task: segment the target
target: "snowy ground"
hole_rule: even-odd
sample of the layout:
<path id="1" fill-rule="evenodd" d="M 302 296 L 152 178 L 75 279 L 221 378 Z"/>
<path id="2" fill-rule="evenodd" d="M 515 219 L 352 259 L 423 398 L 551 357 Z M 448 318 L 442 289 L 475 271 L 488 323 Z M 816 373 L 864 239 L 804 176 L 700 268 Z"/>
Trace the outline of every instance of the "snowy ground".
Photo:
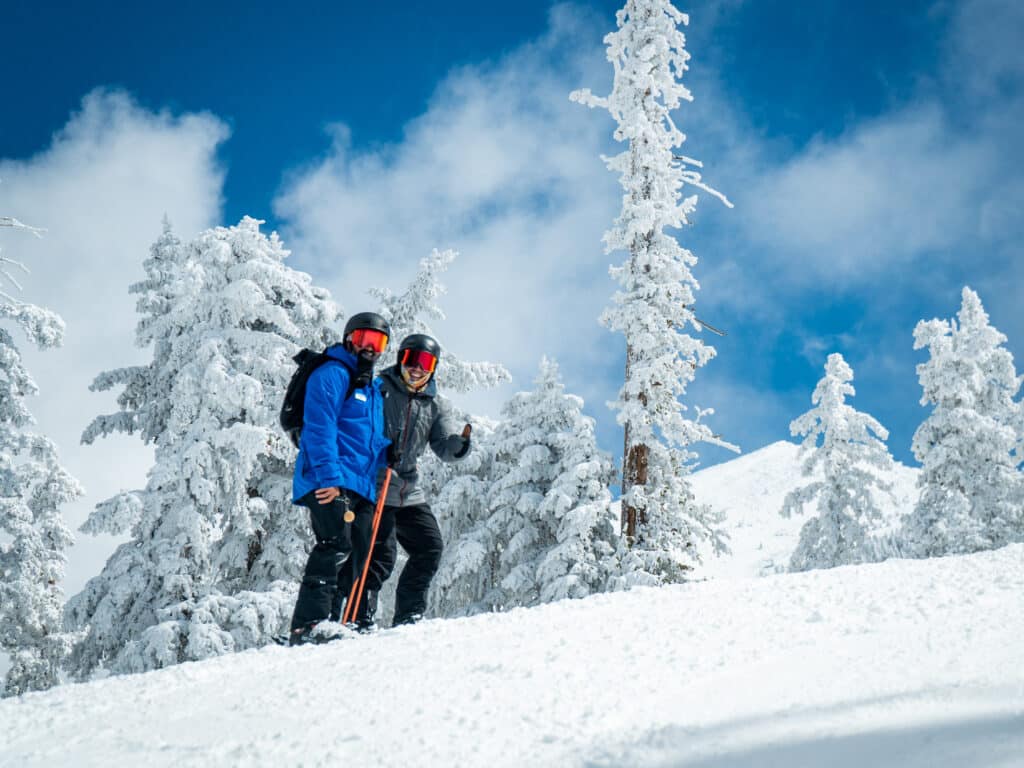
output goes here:
<path id="1" fill-rule="evenodd" d="M 897 561 L 801 574 L 711 581 L 661 589 L 646 589 L 461 620 L 435 621 L 311 648 L 269 648 L 143 675 L 107 679 L 0 702 L 0 765 L 11 766 L 385 765 L 390 766 L 787 766 L 1022 766 L 1024 753 L 1024 545 L 994 552 L 925 561 Z"/>

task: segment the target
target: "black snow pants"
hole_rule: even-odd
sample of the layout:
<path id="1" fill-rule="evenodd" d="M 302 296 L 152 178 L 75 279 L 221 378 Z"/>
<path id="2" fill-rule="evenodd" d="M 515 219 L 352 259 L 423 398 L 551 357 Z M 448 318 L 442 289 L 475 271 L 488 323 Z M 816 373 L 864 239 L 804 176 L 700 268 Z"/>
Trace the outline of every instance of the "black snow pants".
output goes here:
<path id="1" fill-rule="evenodd" d="M 315 540 L 315 544 L 309 555 L 297 599 L 291 625 L 292 631 L 317 623 L 330 617 L 339 582 L 349 578 L 348 573 L 362 566 L 372 530 L 373 505 L 361 496 L 348 492 L 348 502 L 344 494 L 328 504 L 320 504 L 315 497 L 315 492 L 311 491 L 297 502 L 309 509 Z M 356 514 L 352 523 L 344 522 L 344 513 L 348 507 Z"/>
<path id="2" fill-rule="evenodd" d="M 409 556 L 400 576 L 396 591 L 393 625 L 404 623 L 425 613 L 429 586 L 438 568 L 443 550 L 443 541 L 436 518 L 427 504 L 407 506 L 385 506 L 383 512 L 367 579 L 367 591 L 376 590 L 390 577 L 396 565 L 398 544 Z"/>

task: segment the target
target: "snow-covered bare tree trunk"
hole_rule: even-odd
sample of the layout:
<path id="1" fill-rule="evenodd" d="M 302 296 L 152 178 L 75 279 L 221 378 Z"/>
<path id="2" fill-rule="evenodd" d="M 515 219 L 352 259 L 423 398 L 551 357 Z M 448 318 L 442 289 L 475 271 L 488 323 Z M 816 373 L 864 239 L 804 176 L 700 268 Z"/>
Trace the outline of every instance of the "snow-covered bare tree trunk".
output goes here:
<path id="1" fill-rule="evenodd" d="M 846 398 L 854 396 L 853 371 L 839 353 L 829 355 L 825 368 L 825 375 L 818 383 L 812 396 L 813 408 L 792 422 L 790 428 L 793 435 L 804 437 L 800 452 L 806 456 L 802 469 L 803 477 L 809 477 L 820 471 L 821 478 L 790 492 L 784 500 L 782 516 L 799 513 L 805 505 L 816 502 L 818 514 L 804 524 L 797 547 L 792 556 L 790 569 L 800 571 L 868 561 L 872 558 L 867 545 L 871 527 L 881 521 L 882 513 L 873 493 L 891 493 L 891 486 L 879 474 L 893 471 L 893 461 L 883 441 L 888 438 L 888 432 L 874 417 L 857 411 L 845 402 Z"/>
<path id="2" fill-rule="evenodd" d="M 62 630 L 63 581 L 66 549 L 72 544 L 72 536 L 61 516 L 61 506 L 82 494 L 81 486 L 59 463 L 56 447 L 49 439 L 30 431 L 34 421 L 24 400 L 38 391 L 7 328 L 0 327 L 0 518 L 0 650 L 11 656 L 11 666 L 4 679 L 2 695 L 8 696 L 48 688 L 59 682 L 60 669 L 74 638 Z M 16 300 L 5 289 L 8 282 L 14 290 L 21 288 L 8 270 L 8 265 L 27 271 L 21 263 L 0 256 L 0 320 L 18 325 L 29 341 L 41 349 L 55 348 L 63 342 L 64 322 L 58 315 L 41 307 Z M 0 225 L 41 232 L 9 217 L 0 217 Z"/>
<path id="3" fill-rule="evenodd" d="M 717 548 L 722 545 L 711 510 L 695 503 L 686 476 L 696 456 L 688 447 L 703 441 L 736 449 L 715 436 L 701 418 L 714 411 L 697 409 L 695 418 L 688 418 L 680 400 L 698 369 L 713 358 L 715 350 L 687 332 L 702 330 L 692 310 L 699 285 L 689 269 L 698 261 L 665 230 L 684 227 L 696 206 L 697 195 L 681 197 L 686 184 L 728 201 L 701 181 L 699 162 L 675 153 L 684 140 L 670 113 L 693 96 L 681 82 L 689 57 L 679 25 L 689 20 L 667 0 L 629 0 L 617 16 L 618 30 L 606 36 L 607 54 L 615 73 L 612 93 L 599 98 L 586 89 L 572 93 L 571 98 L 588 106 L 606 108 L 618 124 L 614 138 L 629 143 L 626 151 L 605 161 L 610 169 L 619 173 L 624 192 L 621 214 L 604 238 L 608 252 L 623 250 L 630 254 L 624 264 L 610 271 L 620 288 L 601 322 L 626 336 L 625 381 L 615 405 L 624 433 L 622 484 L 622 528 L 631 544 L 631 556 L 624 561 L 626 582 L 657 583 L 678 581 L 696 558 L 695 540 L 711 539 Z"/>

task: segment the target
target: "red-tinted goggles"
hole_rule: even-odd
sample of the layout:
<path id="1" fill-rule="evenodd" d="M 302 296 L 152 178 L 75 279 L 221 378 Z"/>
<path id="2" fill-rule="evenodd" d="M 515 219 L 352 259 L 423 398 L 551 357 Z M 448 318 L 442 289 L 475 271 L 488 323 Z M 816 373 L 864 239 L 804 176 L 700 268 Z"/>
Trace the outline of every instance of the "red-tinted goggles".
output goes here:
<path id="1" fill-rule="evenodd" d="M 432 373 L 436 369 L 438 358 L 429 352 L 421 350 L 406 349 L 402 351 L 401 363 L 403 366 L 411 368 L 418 367 L 428 373 Z"/>
<path id="2" fill-rule="evenodd" d="M 349 338 L 351 342 L 356 349 L 372 348 L 378 355 L 383 353 L 388 343 L 388 335 L 380 330 L 372 329 L 358 329 L 351 332 Z"/>

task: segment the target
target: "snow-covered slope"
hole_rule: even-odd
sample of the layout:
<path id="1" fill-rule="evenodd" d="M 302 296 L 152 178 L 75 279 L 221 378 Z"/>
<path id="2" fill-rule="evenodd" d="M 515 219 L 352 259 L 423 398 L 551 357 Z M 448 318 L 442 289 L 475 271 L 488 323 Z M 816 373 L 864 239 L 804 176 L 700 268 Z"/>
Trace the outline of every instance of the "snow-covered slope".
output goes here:
<path id="1" fill-rule="evenodd" d="M 438 620 L 306 649 L 267 648 L 137 676 L 114 678 L 0 702 L 0 764 L 7 766 L 342 766 L 788 766 L 1024 766 L 1024 545 L 994 552 L 925 561 L 902 561 L 751 579 L 724 579 L 659 589 L 643 589 L 462 620 Z"/>
<path id="2" fill-rule="evenodd" d="M 804 515 L 785 519 L 779 514 L 786 494 L 807 482 L 801 475 L 798 444 L 780 441 L 735 459 L 695 473 L 691 479 L 697 500 L 726 514 L 725 529 L 729 536 L 730 554 L 716 558 L 709 550 L 702 552 L 704 563 L 695 571 L 698 578 L 733 578 L 764 575 L 784 571 L 799 539 L 800 529 L 814 510 L 806 509 Z M 910 511 L 916 498 L 916 481 L 918 470 L 896 463 L 894 472 L 883 478 L 892 483 L 894 500 L 881 496 L 877 501 L 890 520 Z"/>

